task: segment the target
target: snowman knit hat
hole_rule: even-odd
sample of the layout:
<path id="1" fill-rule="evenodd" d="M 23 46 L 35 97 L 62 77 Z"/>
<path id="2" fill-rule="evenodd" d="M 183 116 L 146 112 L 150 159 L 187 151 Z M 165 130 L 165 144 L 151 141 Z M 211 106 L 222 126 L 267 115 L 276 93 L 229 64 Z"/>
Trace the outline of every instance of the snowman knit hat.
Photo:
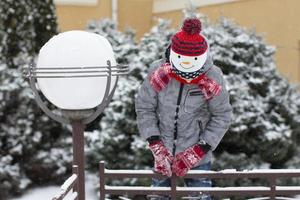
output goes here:
<path id="1" fill-rule="evenodd" d="M 199 19 L 195 18 L 187 18 L 184 22 L 181 31 L 177 32 L 172 38 L 171 45 L 171 49 L 175 52 L 181 55 L 190 56 L 198 56 L 203 54 L 207 51 L 208 47 L 208 45 L 204 37 L 200 34 L 201 30 L 201 23 Z"/>
<path id="2" fill-rule="evenodd" d="M 216 95 L 219 95 L 222 89 L 221 85 L 210 77 L 207 76 L 208 71 L 212 68 L 211 58 L 207 56 L 209 52 L 209 48 L 205 37 L 200 34 L 201 28 L 201 23 L 199 19 L 194 18 L 190 18 L 185 20 L 181 31 L 177 32 L 172 38 L 170 48 L 171 48 L 169 60 L 158 67 L 150 76 L 149 80 L 152 87 L 154 91 L 159 92 L 168 86 L 169 83 L 173 78 L 180 82 L 184 84 L 196 84 L 202 92 L 206 100 L 211 98 Z M 180 55 L 188 57 L 195 57 L 193 62 L 196 63 L 195 61 L 204 61 L 204 62 L 200 69 L 198 69 L 191 71 L 184 71 L 177 69 L 173 62 L 172 58 L 176 59 L 178 55 L 177 64 L 181 65 Z M 194 64 L 192 68 L 196 67 Z M 176 53 L 174 55 L 172 51 Z"/>

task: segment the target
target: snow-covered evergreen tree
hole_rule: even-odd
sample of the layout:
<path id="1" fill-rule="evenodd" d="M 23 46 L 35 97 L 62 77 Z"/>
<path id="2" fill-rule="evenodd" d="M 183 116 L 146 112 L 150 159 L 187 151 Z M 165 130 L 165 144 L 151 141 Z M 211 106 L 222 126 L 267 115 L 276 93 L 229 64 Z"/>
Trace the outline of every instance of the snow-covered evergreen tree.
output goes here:
<path id="1" fill-rule="evenodd" d="M 29 15 L 31 8 L 27 1 L 22 0 L 20 1 L 13 1 L 5 0 L 0 2 L 0 25 L 1 23 L 0 30 L 1 57 L 0 59 L 4 61 L 10 67 L 17 67 L 14 60 L 19 53 L 28 53 L 30 56 L 34 51 L 34 36 L 35 38 L 32 16 L 33 15 Z"/>
<path id="2" fill-rule="evenodd" d="M 124 33 L 119 31 L 117 28 L 117 23 L 108 18 L 103 18 L 105 19 L 90 21 L 87 26 L 87 31 L 99 34 L 103 36 L 108 39 L 112 46 L 118 63 L 123 64 L 127 64 L 131 61 L 133 56 L 132 55 L 136 54 L 138 51 L 137 46 L 135 40 L 135 34 L 134 30 L 130 29 L 131 28 L 126 29 Z"/>
<path id="3" fill-rule="evenodd" d="M 0 3 L 0 38 L 1 46 L 0 50 L 2 55 L 0 59 L 4 60 L 7 65 L 11 68 L 17 68 L 18 66 L 14 63 L 14 59 L 21 53 L 25 53 L 31 55 L 38 52 L 40 48 L 53 34 L 57 33 L 57 25 L 55 11 L 55 5 L 53 4 L 53 0 L 47 0 L 43 1 L 35 0 L 22 0 L 18 1 L 6 0 L 2 0 Z"/>
<path id="4" fill-rule="evenodd" d="M 57 25 L 54 10 L 54 5 L 52 0 L 41 1 L 33 0 L 23 0 L 19 1 L 4 0 L 0 2 L 0 69 L 1 73 L 0 78 L 0 187 L 0 199 L 7 199 L 8 195 L 21 193 L 25 188 L 31 184 L 41 184 L 55 181 L 60 182 L 65 178 L 65 173 L 71 166 L 70 135 L 61 125 L 50 120 L 38 107 L 34 100 L 27 81 L 22 76 L 21 70 L 32 62 L 35 58 L 38 50 L 44 42 L 57 33 Z"/>
<path id="5" fill-rule="evenodd" d="M 131 138 L 130 127 L 136 127 L 130 125 L 135 122 L 131 118 L 133 111 L 127 109 L 132 109 L 132 95 L 132 91 L 137 88 L 136 80 L 134 76 L 124 77 L 120 77 L 117 88 L 115 92 L 113 100 L 105 111 L 105 115 L 100 124 L 101 129 L 86 133 L 87 143 L 87 151 L 88 165 L 95 168 L 97 165 L 99 160 L 104 160 L 113 168 L 124 168 L 128 167 L 128 160 L 131 154 L 130 149 Z M 117 30 L 117 27 L 115 22 L 109 19 L 103 19 L 100 21 L 92 21 L 88 24 L 87 29 L 89 31 L 100 34 L 108 39 L 112 45 L 118 63 L 124 65 L 129 65 L 137 54 L 138 50 L 135 40 L 135 33 L 129 29 L 123 33 Z M 123 116 L 128 116 L 125 122 Z"/>
<path id="6" fill-rule="evenodd" d="M 34 39 L 35 45 L 34 51 L 37 53 L 40 49 L 40 47 L 44 45 L 50 38 L 50 36 L 52 36 L 58 32 L 57 19 L 55 11 L 55 5 L 52 0 L 42 0 L 44 1 L 36 0 L 28 0 L 30 5 L 32 5 L 31 10 L 33 22 L 35 37 Z"/>
<path id="7" fill-rule="evenodd" d="M 262 38 L 253 31 L 245 29 L 237 25 L 228 19 L 222 18 L 218 24 L 207 27 L 203 32 L 207 37 L 209 41 L 215 64 L 220 67 L 225 75 L 234 111 L 234 119 L 230 129 L 226 135 L 217 151 L 218 153 L 225 152 L 233 155 L 243 153 L 254 163 L 258 162 L 270 164 L 270 168 L 281 168 L 285 166 L 285 162 L 295 156 L 294 152 L 297 144 L 294 138 L 299 137 L 299 130 L 300 95 L 296 87 L 291 84 L 281 75 L 277 71 L 273 56 L 275 52 L 275 48 L 266 44 Z M 244 168 L 250 166 L 241 166 Z"/>

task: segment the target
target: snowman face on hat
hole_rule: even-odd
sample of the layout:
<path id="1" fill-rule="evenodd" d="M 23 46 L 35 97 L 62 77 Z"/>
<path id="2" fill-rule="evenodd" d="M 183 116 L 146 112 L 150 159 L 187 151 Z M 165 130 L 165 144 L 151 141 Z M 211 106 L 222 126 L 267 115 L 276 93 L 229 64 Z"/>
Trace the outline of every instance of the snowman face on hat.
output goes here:
<path id="1" fill-rule="evenodd" d="M 182 72 L 187 73 L 194 72 L 200 70 L 204 65 L 207 59 L 207 51 L 206 51 L 202 54 L 198 56 L 187 56 L 180 54 L 177 53 L 171 49 L 170 50 L 170 60 L 173 66 L 174 67 L 178 70 Z"/>

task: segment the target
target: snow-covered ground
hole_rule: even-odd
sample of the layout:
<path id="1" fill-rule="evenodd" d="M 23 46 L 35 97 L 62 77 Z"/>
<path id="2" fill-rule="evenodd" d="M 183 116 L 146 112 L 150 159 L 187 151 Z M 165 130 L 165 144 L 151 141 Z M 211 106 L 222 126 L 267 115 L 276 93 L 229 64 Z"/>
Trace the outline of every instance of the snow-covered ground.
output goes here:
<path id="1" fill-rule="evenodd" d="M 51 200 L 55 195 L 59 193 L 60 189 L 60 186 L 49 186 L 45 187 L 39 187 L 28 190 L 23 196 L 17 198 L 9 199 L 12 200 Z M 98 179 L 97 175 L 90 174 L 86 174 L 86 200 L 97 200 L 100 198 L 97 196 L 97 192 L 95 191 L 95 187 L 96 187 Z M 66 198 L 66 200 L 69 200 L 70 195 L 69 194 Z"/>

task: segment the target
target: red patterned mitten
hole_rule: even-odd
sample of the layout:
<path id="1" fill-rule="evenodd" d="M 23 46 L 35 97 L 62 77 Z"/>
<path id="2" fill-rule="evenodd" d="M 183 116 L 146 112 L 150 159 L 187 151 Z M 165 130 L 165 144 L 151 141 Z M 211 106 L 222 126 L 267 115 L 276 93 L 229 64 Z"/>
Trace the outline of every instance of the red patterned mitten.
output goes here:
<path id="1" fill-rule="evenodd" d="M 181 177 L 186 175 L 186 173 L 198 163 L 200 162 L 206 153 L 206 151 L 198 144 L 196 144 L 188 148 L 182 152 L 176 154 L 175 159 L 173 162 L 172 167 L 172 172 Z"/>
<path id="2" fill-rule="evenodd" d="M 159 173 L 160 173 L 169 177 L 172 175 L 171 164 L 173 160 L 174 159 L 172 155 L 167 149 L 162 142 L 163 141 L 158 140 L 157 141 L 151 142 L 149 145 L 150 150 L 151 150 L 155 160 L 154 163 L 154 170 Z"/>

